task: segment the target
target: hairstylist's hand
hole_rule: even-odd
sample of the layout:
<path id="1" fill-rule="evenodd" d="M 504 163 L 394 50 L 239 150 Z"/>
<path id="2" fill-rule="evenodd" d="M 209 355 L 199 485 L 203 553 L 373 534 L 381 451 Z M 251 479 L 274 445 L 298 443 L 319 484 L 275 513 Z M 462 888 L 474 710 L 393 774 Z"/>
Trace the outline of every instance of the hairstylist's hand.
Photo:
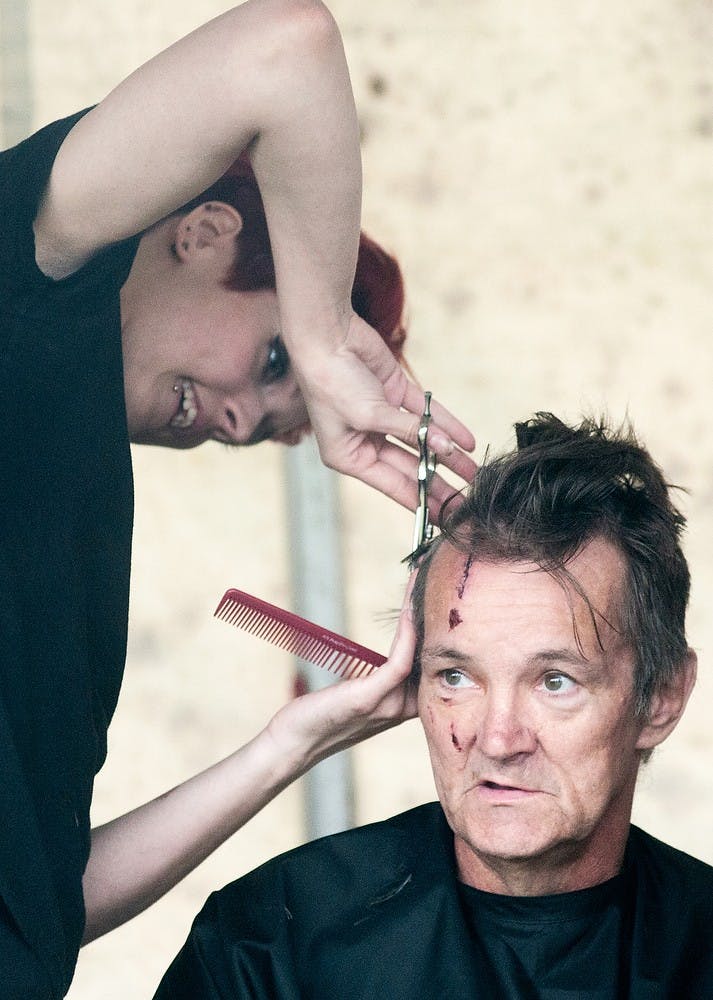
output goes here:
<path id="1" fill-rule="evenodd" d="M 389 660 L 367 677 L 342 681 L 292 700 L 275 715 L 265 730 L 234 753 L 148 803 L 92 831 L 91 853 L 83 881 L 87 914 L 85 941 L 94 939 L 134 916 L 173 886 L 292 781 L 324 757 L 416 715 L 416 695 L 408 683 L 415 647 L 415 636 L 409 613 L 410 590 L 409 586 Z"/>
<path id="2" fill-rule="evenodd" d="M 408 680 L 412 668 L 416 639 L 411 617 L 409 585 L 388 660 L 380 667 L 367 676 L 339 681 L 324 688 L 301 696 L 288 703 L 273 717 L 266 731 L 280 748 L 280 753 L 289 756 L 297 773 L 302 772 L 323 758 L 416 716 L 416 692 Z"/>
<path id="3" fill-rule="evenodd" d="M 353 313 L 346 338 L 330 352 L 311 352 L 309 359 L 293 358 L 324 464 L 359 479 L 409 508 L 416 509 L 418 456 L 395 442 L 417 449 L 417 434 L 424 403 L 424 392 L 410 381 L 376 331 Z M 477 467 L 467 452 L 475 448 L 475 441 L 469 429 L 436 401 L 432 400 L 429 445 L 436 452 L 440 465 L 448 468 L 466 482 L 471 481 Z M 432 482 L 430 497 L 436 511 L 454 488 L 436 474 Z"/>

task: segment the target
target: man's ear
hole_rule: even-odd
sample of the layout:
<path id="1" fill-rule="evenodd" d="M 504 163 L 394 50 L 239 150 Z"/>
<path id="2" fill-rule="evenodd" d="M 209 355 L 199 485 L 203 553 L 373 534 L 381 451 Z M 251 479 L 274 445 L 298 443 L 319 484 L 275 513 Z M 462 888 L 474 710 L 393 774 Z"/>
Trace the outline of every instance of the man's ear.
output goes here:
<path id="1" fill-rule="evenodd" d="M 653 696 L 651 705 L 637 742 L 637 748 L 644 751 L 649 751 L 664 741 L 673 730 L 682 716 L 689 697 L 695 684 L 697 669 L 697 655 L 690 647 L 672 681 Z"/>
<path id="2" fill-rule="evenodd" d="M 207 251 L 210 255 L 226 253 L 234 255 L 234 243 L 243 226 L 242 216 L 234 207 L 222 201 L 213 201 L 200 204 L 178 219 L 175 235 L 175 253 L 179 260 L 186 262 Z"/>

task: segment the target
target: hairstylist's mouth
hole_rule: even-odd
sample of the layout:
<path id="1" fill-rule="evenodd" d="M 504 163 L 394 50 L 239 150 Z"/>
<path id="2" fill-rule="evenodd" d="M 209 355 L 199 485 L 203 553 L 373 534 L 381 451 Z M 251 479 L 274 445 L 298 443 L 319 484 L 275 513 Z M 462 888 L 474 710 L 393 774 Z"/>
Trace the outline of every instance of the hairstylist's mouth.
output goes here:
<path id="1" fill-rule="evenodd" d="M 195 390 L 191 381 L 184 378 L 176 382 L 174 386 L 174 391 L 179 395 L 179 399 L 175 414 L 170 421 L 170 426 L 175 428 L 186 429 L 192 427 L 198 414 L 198 408 Z"/>

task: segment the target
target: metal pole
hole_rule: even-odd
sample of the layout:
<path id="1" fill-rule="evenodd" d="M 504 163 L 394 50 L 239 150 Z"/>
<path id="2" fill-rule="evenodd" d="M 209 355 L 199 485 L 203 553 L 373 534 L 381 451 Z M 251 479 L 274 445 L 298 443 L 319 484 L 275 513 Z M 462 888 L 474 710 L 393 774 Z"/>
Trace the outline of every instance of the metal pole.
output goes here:
<path id="1" fill-rule="evenodd" d="M 298 446 L 288 449 L 285 462 L 287 483 L 291 569 L 294 610 L 303 616 L 337 632 L 345 632 L 345 617 L 342 590 L 342 566 L 339 539 L 339 509 L 335 475 L 321 463 L 315 441 L 310 437 Z M 305 776 L 305 823 L 309 840 L 351 827 L 354 822 L 354 809 L 351 761 L 347 750 L 322 761 Z M 295 666 L 300 680 L 308 690 L 317 690 L 337 680 L 330 673 L 298 659 Z"/>
<path id="2" fill-rule="evenodd" d="M 13 145 L 30 134 L 33 123 L 33 92 L 30 69 L 29 4 L 26 0 L 0 0 L 0 112 L 1 146 L 5 148 Z"/>

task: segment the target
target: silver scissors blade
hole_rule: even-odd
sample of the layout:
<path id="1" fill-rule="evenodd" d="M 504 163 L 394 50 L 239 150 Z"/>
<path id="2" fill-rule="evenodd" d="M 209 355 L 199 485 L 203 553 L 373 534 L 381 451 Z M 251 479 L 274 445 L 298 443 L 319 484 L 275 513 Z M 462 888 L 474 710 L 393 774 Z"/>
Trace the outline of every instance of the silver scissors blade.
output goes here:
<path id="1" fill-rule="evenodd" d="M 424 409 L 422 414 L 418 432 L 419 459 L 417 473 L 418 497 L 418 505 L 416 510 L 412 543 L 412 552 L 404 559 L 412 566 L 428 547 L 433 535 L 433 525 L 430 521 L 428 502 L 430 488 L 437 462 L 436 454 L 428 445 L 428 433 L 432 417 L 430 407 L 432 393 L 428 390 L 424 395 Z"/>

